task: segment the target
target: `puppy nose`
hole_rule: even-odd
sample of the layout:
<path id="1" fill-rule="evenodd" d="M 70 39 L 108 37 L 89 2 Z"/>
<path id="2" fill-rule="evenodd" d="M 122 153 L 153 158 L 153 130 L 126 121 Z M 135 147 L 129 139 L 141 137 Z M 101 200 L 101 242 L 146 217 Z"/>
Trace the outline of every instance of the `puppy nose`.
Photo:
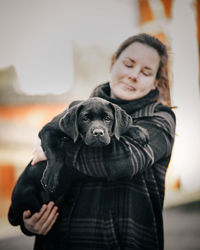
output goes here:
<path id="1" fill-rule="evenodd" d="M 93 135 L 96 136 L 103 136 L 104 135 L 104 131 L 101 129 L 94 129 L 93 131 Z"/>

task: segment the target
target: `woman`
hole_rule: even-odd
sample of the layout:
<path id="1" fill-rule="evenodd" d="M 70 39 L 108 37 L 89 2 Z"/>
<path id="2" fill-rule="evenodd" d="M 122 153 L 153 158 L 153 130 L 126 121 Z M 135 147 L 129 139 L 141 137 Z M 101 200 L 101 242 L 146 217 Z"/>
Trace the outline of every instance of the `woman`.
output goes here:
<path id="1" fill-rule="evenodd" d="M 98 96 L 118 105 L 134 118 L 134 124 L 139 125 L 147 129 L 150 138 L 149 143 L 145 148 L 134 142 L 130 135 L 123 135 L 118 142 L 114 137 L 107 147 L 100 148 L 78 147 L 72 145 L 67 153 L 67 159 L 78 171 L 91 176 L 91 181 L 78 183 L 72 187 L 71 198 L 66 201 L 66 205 L 60 214 L 60 222 L 58 219 L 58 209 L 53 202 L 42 206 L 40 212 L 31 215 L 30 211 L 25 211 L 23 215 L 24 224 L 20 226 L 25 234 L 36 235 L 35 249 L 110 249 L 127 249 L 147 250 L 164 249 L 162 212 L 165 187 L 165 175 L 170 160 L 175 134 L 175 116 L 171 108 L 169 79 L 168 74 L 168 56 L 166 47 L 158 39 L 146 34 L 140 34 L 129 38 L 122 43 L 112 58 L 110 82 L 99 86 L 94 90 L 91 96 Z M 44 153 L 39 147 L 32 164 L 45 159 Z M 101 181 L 96 181 L 96 177 L 101 177 Z M 77 147 L 80 150 L 77 155 Z"/>

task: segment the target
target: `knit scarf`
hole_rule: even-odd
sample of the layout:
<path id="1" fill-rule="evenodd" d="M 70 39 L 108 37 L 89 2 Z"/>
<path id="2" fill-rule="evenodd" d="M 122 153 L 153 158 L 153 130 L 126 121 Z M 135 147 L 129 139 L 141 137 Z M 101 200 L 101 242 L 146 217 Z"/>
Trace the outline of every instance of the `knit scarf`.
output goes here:
<path id="1" fill-rule="evenodd" d="M 105 83 L 100 85 L 95 88 L 90 97 L 99 97 L 105 99 L 110 102 L 116 104 L 126 111 L 128 114 L 132 114 L 139 109 L 143 108 L 145 106 L 157 101 L 158 100 L 159 92 L 157 89 L 151 91 L 145 96 L 141 98 L 135 100 L 129 101 L 122 100 L 118 99 L 111 98 L 110 95 L 110 88 L 109 83 Z"/>

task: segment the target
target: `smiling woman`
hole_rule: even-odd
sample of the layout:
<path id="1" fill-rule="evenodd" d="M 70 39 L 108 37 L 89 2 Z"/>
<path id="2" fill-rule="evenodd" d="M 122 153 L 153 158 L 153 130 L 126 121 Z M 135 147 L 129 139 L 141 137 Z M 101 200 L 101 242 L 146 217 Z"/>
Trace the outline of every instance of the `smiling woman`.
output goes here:
<path id="1" fill-rule="evenodd" d="M 170 96 L 167 65 L 167 48 L 156 38 L 146 34 L 139 34 L 124 41 L 112 58 L 110 81 L 95 88 L 90 97 L 101 97 L 117 108 L 114 112 L 114 124 L 122 124 L 123 131 L 117 136 L 112 131 L 109 142 L 104 146 L 95 145 L 95 147 L 88 145 L 88 141 L 95 140 L 106 134 L 104 128 L 109 119 L 103 119 L 103 129 L 95 122 L 95 129 L 85 128 L 86 137 L 78 135 L 75 141 L 71 140 L 68 147 L 63 147 L 65 159 L 60 162 L 65 165 L 64 169 L 73 173 L 70 177 L 70 193 L 66 193 L 66 200 L 60 209 L 58 221 L 57 206 L 51 202 L 47 205 L 43 205 L 38 213 L 31 214 L 30 210 L 23 211 L 19 223 L 24 233 L 36 235 L 35 249 L 39 250 L 50 249 L 94 249 L 155 250 L 163 250 L 163 226 L 162 213 L 165 190 L 165 175 L 171 156 L 174 141 L 176 117 L 170 107 Z M 129 121 L 130 125 L 135 125 L 147 131 L 149 142 L 146 146 L 136 139 L 133 129 L 123 130 L 128 127 L 125 121 Z M 96 103 L 93 112 L 83 118 L 84 124 L 101 114 Z M 10 209 L 9 218 L 11 222 L 15 221 L 14 202 Z M 72 109 L 68 109 L 67 113 L 74 121 Z M 56 167 L 54 172 L 49 171 L 49 176 L 55 177 Z M 116 116 L 118 109 L 124 115 Z M 72 108 L 76 110 L 80 107 L 76 105 Z M 58 124 L 62 124 L 65 120 L 61 119 Z M 74 181 L 77 177 L 81 177 L 78 182 Z M 47 160 L 43 153 L 44 157 L 38 160 Z M 108 129 L 115 130 L 115 125 Z M 85 143 L 88 132 L 90 136 Z M 67 176 L 63 175 L 68 184 Z M 72 128 L 69 135 L 74 133 Z M 65 129 L 69 129 L 66 123 Z M 82 129 L 87 126 L 81 125 Z M 58 167 L 57 163 L 53 165 Z"/>
<path id="2" fill-rule="evenodd" d="M 139 35 L 141 36 L 134 36 L 129 38 L 123 42 L 115 53 L 112 58 L 111 69 L 111 77 L 110 84 L 116 86 L 116 92 L 119 87 L 118 95 L 119 95 L 126 100 L 138 99 L 157 87 L 160 93 L 160 98 L 163 104 L 171 105 L 170 90 L 169 76 L 168 67 L 168 57 L 167 50 L 164 44 L 160 43 L 159 40 L 152 39 L 152 36 Z M 120 86 L 126 90 L 130 89 L 129 94 L 123 96 L 123 91 L 120 93 Z M 111 95 L 116 95 L 115 91 L 111 90 Z M 133 92 L 136 95 L 133 98 Z M 132 93 L 130 92 L 132 89 Z"/>
<path id="3" fill-rule="evenodd" d="M 144 45 L 140 43 L 136 42 L 127 47 L 120 55 L 116 62 L 113 61 L 113 64 L 111 70 L 111 74 L 112 76 L 110 82 L 111 88 L 111 97 L 120 99 L 125 100 L 130 100 L 137 99 L 145 95 L 152 90 L 156 88 L 158 82 L 156 79 L 156 77 L 160 62 L 160 57 L 157 51 L 147 45 Z"/>

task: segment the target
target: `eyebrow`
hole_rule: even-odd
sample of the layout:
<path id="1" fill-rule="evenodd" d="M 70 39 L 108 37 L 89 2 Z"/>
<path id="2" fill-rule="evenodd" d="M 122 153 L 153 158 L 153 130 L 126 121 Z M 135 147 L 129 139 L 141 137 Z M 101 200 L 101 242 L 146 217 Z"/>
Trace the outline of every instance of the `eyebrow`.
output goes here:
<path id="1" fill-rule="evenodd" d="M 154 71 L 153 70 L 153 69 L 147 66 L 143 67 L 148 70 Z M 129 57 L 126 58 L 128 59 L 132 62 L 135 63 L 135 60 Z"/>

